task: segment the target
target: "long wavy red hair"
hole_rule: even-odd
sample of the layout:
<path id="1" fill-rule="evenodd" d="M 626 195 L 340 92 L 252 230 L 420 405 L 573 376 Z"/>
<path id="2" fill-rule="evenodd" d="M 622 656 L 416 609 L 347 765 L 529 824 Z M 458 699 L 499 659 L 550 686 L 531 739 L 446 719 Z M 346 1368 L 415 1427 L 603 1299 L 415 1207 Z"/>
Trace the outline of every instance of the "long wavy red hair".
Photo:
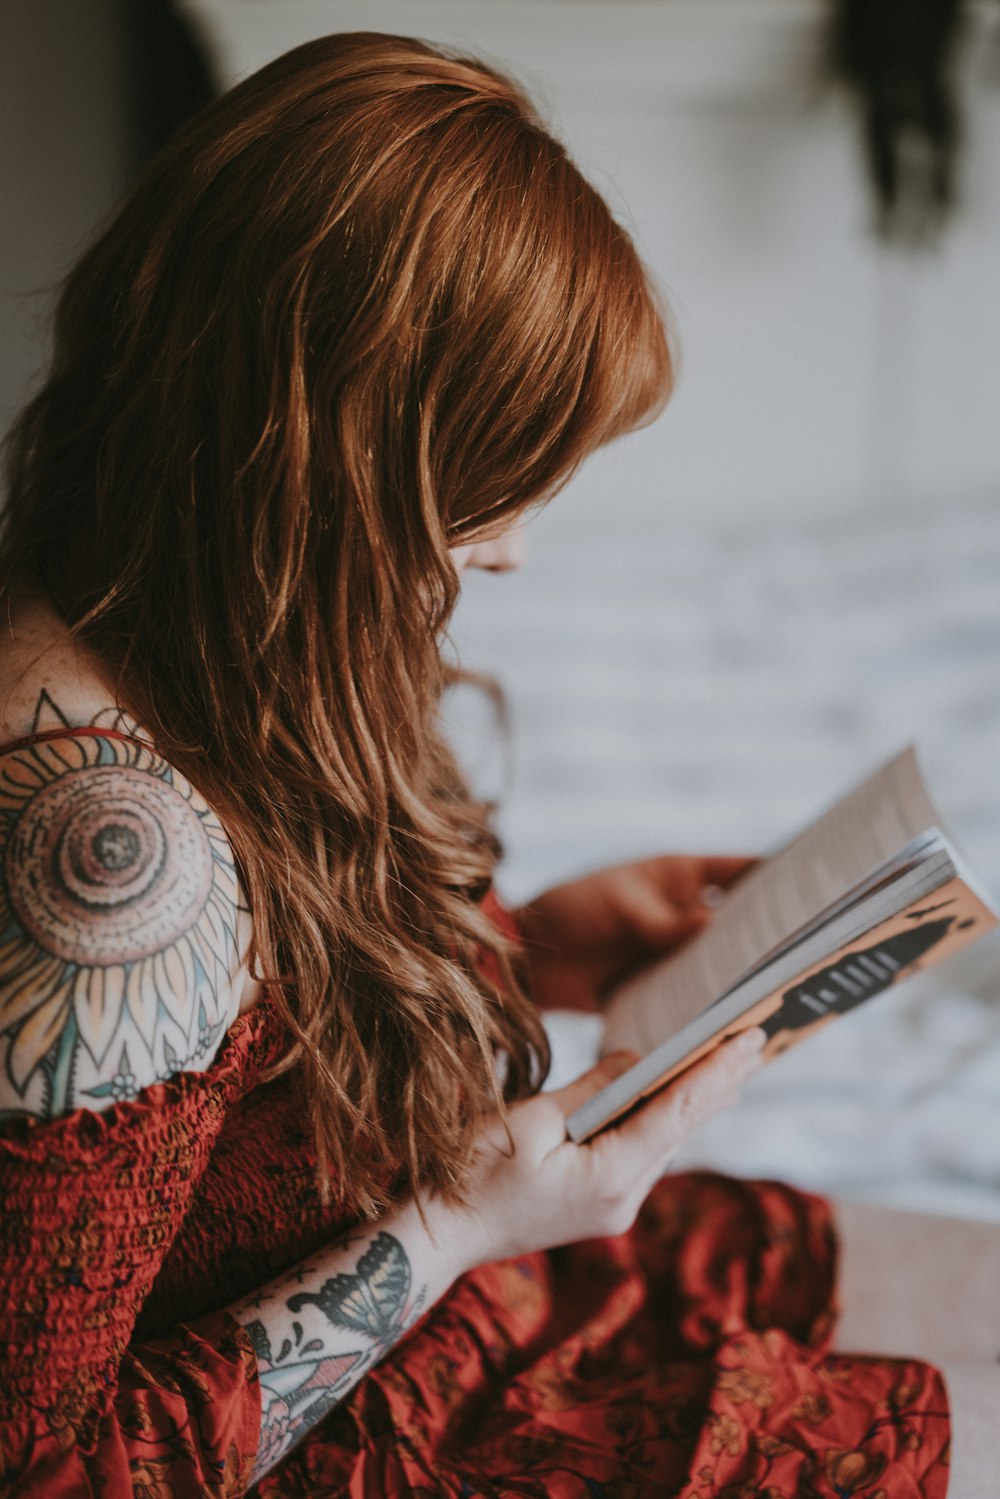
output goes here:
<path id="1" fill-rule="evenodd" d="M 254 922 L 253 962 L 294 1040 L 281 1068 L 298 1064 L 316 1139 L 321 1187 L 357 1214 L 376 1214 L 399 1173 L 417 1190 L 456 1195 L 484 1117 L 537 1086 L 548 1063 L 545 1036 L 507 945 L 479 907 L 499 853 L 484 807 L 471 796 L 440 733 L 441 638 L 459 587 L 448 548 L 551 496 L 595 448 L 652 416 L 666 398 L 672 372 L 660 306 L 631 241 L 511 80 L 481 63 L 402 37 L 363 33 L 327 36 L 279 58 L 200 112 L 151 164 L 117 217 L 67 278 L 57 309 L 52 374 L 10 435 L 3 564 L 9 576 L 31 575 L 117 684 L 118 699 L 217 809 L 235 848 Z"/>

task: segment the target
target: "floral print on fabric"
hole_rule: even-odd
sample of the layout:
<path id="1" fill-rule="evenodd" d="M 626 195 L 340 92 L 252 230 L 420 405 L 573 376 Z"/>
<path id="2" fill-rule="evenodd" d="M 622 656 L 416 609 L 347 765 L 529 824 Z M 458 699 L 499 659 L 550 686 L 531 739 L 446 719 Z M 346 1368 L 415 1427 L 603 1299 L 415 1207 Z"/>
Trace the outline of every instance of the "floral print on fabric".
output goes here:
<path id="1" fill-rule="evenodd" d="M 179 1076 L 97 1114 L 80 1112 L 42 1124 L 12 1119 L 0 1125 L 3 1229 L 0 1254 L 0 1498 L 188 1499 L 192 1495 L 372 1499 L 913 1499 L 945 1499 L 949 1420 L 942 1378 L 923 1362 L 834 1354 L 836 1244 L 826 1204 L 785 1186 L 693 1172 L 666 1179 L 654 1190 L 631 1233 L 481 1268 L 461 1281 L 300 1445 L 248 1492 L 260 1427 L 260 1391 L 253 1344 L 223 1308 L 335 1236 L 344 1226 L 314 1190 L 312 1144 L 290 1076 L 261 1085 L 259 1071 L 279 1055 L 285 1039 L 270 1006 L 263 1005 L 234 1025 L 209 1071 Z"/>
<path id="2" fill-rule="evenodd" d="M 481 1269 L 463 1280 L 307 1440 L 253 1491 L 264 1499 L 325 1494 L 507 1499 L 944 1499 L 948 1475 L 948 1413 L 942 1378 L 923 1362 L 833 1354 L 828 1347 L 834 1320 L 835 1242 L 825 1203 L 779 1184 L 741 1182 L 702 1172 L 665 1179 L 654 1191 L 632 1233 Z"/>

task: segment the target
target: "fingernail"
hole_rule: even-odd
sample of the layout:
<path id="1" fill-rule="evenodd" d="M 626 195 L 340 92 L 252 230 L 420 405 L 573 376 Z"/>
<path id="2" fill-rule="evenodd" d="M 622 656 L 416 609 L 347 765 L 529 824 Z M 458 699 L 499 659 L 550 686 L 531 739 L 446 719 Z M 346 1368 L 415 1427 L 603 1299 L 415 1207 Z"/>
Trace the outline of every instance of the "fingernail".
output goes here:
<path id="1" fill-rule="evenodd" d="M 739 1054 L 750 1057 L 759 1054 L 763 1049 L 767 1040 L 766 1032 L 760 1027 L 755 1027 L 742 1033 L 734 1044 Z"/>

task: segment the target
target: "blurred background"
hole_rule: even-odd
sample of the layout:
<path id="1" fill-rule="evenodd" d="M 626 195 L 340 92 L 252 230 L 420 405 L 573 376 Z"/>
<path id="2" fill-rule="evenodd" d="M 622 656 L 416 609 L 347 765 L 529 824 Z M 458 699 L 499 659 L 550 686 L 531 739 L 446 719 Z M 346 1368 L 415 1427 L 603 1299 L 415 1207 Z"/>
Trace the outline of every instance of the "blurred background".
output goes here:
<path id="1" fill-rule="evenodd" d="M 989 887 L 1000 884 L 1000 0 L 176 0 L 5 0 L 0 19 L 3 221 L 0 249 L 0 416 L 5 427 L 44 365 L 51 288 L 152 151 L 211 94 L 311 35 L 357 29 L 403 32 L 467 49 L 514 72 L 634 236 L 671 308 L 679 370 L 676 392 L 660 422 L 603 450 L 528 530 L 530 560 L 520 575 L 468 577 L 450 646 L 463 665 L 493 673 L 505 687 L 512 729 L 507 749 L 481 696 L 462 690 L 448 706 L 451 731 L 478 786 L 501 800 L 502 890 L 512 901 L 597 864 L 665 850 L 765 851 L 913 738 L 946 822 Z M 686 1160 L 912 1206 L 1000 1219 L 1000 939 L 914 981 L 767 1069 L 736 1113 L 707 1127 Z M 597 1044 L 592 1020 L 555 1019 L 559 1072 L 577 1071 Z"/>

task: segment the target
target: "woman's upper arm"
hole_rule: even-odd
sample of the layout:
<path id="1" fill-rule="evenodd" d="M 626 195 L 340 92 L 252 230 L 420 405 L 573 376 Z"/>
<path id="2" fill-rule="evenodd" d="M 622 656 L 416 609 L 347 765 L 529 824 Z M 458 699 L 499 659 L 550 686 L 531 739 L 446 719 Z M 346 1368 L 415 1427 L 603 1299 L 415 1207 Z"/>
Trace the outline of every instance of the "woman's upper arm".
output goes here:
<path id="1" fill-rule="evenodd" d="M 89 734 L 34 743 L 0 755 L 0 1163 L 0 1302 L 0 1466 L 29 1492 L 130 1492 L 153 1434 L 182 1442 L 185 1492 L 201 1492 L 219 1479 L 234 1431 L 250 1454 L 255 1450 L 260 1403 L 248 1339 L 224 1312 L 213 1313 L 148 1346 L 135 1343 L 135 1322 L 205 1173 L 230 1103 L 241 1091 L 248 1030 L 219 1051 L 239 1007 L 233 983 L 241 964 L 237 934 L 239 899 L 232 852 L 217 819 L 199 795 L 160 758 L 136 742 Z M 241 1493 L 246 1484 L 234 1473 L 218 1492 Z M 210 1411 L 197 1403 L 207 1389 Z"/>
<path id="2" fill-rule="evenodd" d="M 9 750 L 0 762 L 0 1112 L 51 1119 L 78 1109 L 99 1111 L 175 1074 L 206 1069 L 238 1010 L 238 886 L 231 847 L 214 813 L 188 782 L 147 747 L 119 738 L 91 735 L 51 739 Z"/>

